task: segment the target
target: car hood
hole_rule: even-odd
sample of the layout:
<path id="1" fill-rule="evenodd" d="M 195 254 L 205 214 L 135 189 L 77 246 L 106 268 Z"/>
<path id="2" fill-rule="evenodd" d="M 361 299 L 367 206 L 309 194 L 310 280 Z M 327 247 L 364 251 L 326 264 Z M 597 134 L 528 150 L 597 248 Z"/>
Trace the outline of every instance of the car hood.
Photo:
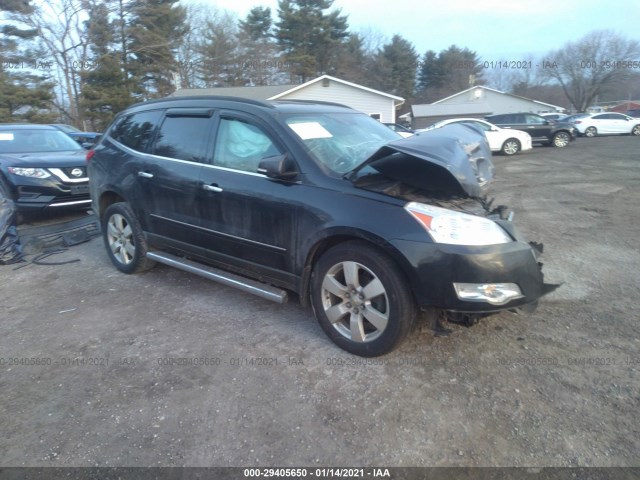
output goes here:
<path id="1" fill-rule="evenodd" d="M 73 138 L 90 138 L 92 139 L 100 136 L 103 134 L 96 132 L 70 132 L 66 134 Z"/>
<path id="2" fill-rule="evenodd" d="M 490 149 L 484 134 L 478 130 L 465 125 L 450 124 L 436 129 L 420 132 L 414 136 L 394 141 L 382 147 L 349 174 L 350 180 L 355 180 L 362 169 L 367 166 L 386 176 L 412 186 L 429 191 L 462 196 L 477 197 L 485 195 L 488 186 L 493 177 L 493 167 Z"/>
<path id="3" fill-rule="evenodd" d="M 83 167 L 87 165 L 85 160 L 87 151 L 83 149 L 75 151 L 51 152 L 20 153 L 4 154 L 0 154 L 0 162 L 3 166 L 22 167 L 30 167 L 35 168 L 40 167 L 44 168 L 57 167 Z"/>

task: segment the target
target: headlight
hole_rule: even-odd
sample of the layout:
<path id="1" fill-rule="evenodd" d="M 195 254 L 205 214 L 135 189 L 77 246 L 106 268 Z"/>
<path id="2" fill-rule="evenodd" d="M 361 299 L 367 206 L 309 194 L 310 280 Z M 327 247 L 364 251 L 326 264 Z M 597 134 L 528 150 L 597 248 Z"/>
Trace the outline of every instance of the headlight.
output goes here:
<path id="1" fill-rule="evenodd" d="M 489 245 L 507 243 L 512 241 L 511 237 L 497 224 L 489 219 L 415 202 L 410 202 L 403 207 L 423 226 L 435 242 L 444 244 L 465 245 Z"/>
<path id="2" fill-rule="evenodd" d="M 17 175 L 26 177 L 43 179 L 51 176 L 51 174 L 44 169 L 40 168 L 31 168 L 13 167 L 9 167 L 8 169 L 10 173 Z"/>

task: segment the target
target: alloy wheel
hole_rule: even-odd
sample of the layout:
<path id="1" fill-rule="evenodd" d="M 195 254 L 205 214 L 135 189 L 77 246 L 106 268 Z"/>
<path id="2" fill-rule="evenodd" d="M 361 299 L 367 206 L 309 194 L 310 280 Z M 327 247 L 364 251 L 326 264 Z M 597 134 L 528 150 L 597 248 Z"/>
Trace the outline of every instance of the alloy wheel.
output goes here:
<path id="1" fill-rule="evenodd" d="M 123 215 L 115 213 L 109 219 L 107 225 L 107 238 L 108 244 L 114 256 L 121 264 L 126 265 L 130 264 L 133 260 L 135 255 L 135 245 L 133 239 L 133 231 L 131 226 Z"/>
<path id="2" fill-rule="evenodd" d="M 387 326 L 389 319 L 389 303 L 386 290 L 380 279 L 370 270 L 362 264 L 352 261 L 346 261 L 336 264 L 328 270 L 323 280 L 321 295 L 323 308 L 328 319 L 334 328 L 344 337 L 352 341 L 361 343 L 373 341 L 383 333 Z"/>

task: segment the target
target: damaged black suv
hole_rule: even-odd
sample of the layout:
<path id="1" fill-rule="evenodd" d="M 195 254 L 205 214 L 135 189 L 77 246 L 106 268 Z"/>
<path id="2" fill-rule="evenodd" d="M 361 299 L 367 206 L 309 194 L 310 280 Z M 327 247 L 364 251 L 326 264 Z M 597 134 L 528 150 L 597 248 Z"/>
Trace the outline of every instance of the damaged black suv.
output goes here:
<path id="1" fill-rule="evenodd" d="M 438 309 L 478 317 L 500 310 L 532 305 L 553 286 L 544 284 L 536 253 L 498 209 L 492 209 L 483 197 L 492 175 L 490 152 L 482 134 L 459 124 L 404 139 L 374 119 L 341 105 L 314 102 L 263 102 L 227 97 L 186 97 L 139 103 L 119 115 L 87 157 L 93 207 L 100 217 L 106 249 L 114 265 L 125 274 L 146 270 L 158 261 L 282 303 L 294 291 L 302 304 L 310 303 L 323 330 L 338 346 L 360 356 L 377 356 L 391 351 L 410 333 L 419 310 Z"/>

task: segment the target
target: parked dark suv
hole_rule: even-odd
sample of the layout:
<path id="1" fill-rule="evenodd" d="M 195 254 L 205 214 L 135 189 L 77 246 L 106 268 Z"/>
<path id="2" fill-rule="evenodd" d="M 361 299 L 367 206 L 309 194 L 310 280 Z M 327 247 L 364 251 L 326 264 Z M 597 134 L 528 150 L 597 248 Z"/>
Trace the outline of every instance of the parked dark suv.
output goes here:
<path id="1" fill-rule="evenodd" d="M 524 131 L 530 134 L 534 143 L 540 143 L 552 145 L 556 147 L 565 147 L 577 137 L 577 132 L 574 126 L 568 123 L 560 121 L 556 122 L 546 119 L 538 114 L 526 113 L 516 113 L 502 114 L 486 116 L 485 119 L 490 122 L 503 128 L 510 128 Z"/>
<path id="2" fill-rule="evenodd" d="M 147 269 L 159 261 L 282 303 L 290 290 L 298 294 L 302 304 L 311 304 L 322 328 L 337 345 L 357 355 L 374 356 L 389 352 L 409 334 L 419 309 L 435 308 L 463 313 L 474 319 L 489 313 L 534 304 L 552 286 L 544 284 L 535 250 L 482 197 L 493 172 L 485 137 L 461 125 L 403 139 L 376 120 L 341 105 L 304 102 L 260 102 L 235 98 L 191 97 L 152 101 L 131 107 L 117 117 L 94 149 L 87 154 L 93 206 L 100 218 L 107 252 L 117 269 L 129 274 Z"/>
<path id="3" fill-rule="evenodd" d="M 30 124 L 0 124 L 0 197 L 5 197 L 13 201 L 21 213 L 35 212 L 47 209 L 54 210 L 89 207 L 90 202 L 85 158 L 86 150 L 64 133 L 50 126 Z"/>

